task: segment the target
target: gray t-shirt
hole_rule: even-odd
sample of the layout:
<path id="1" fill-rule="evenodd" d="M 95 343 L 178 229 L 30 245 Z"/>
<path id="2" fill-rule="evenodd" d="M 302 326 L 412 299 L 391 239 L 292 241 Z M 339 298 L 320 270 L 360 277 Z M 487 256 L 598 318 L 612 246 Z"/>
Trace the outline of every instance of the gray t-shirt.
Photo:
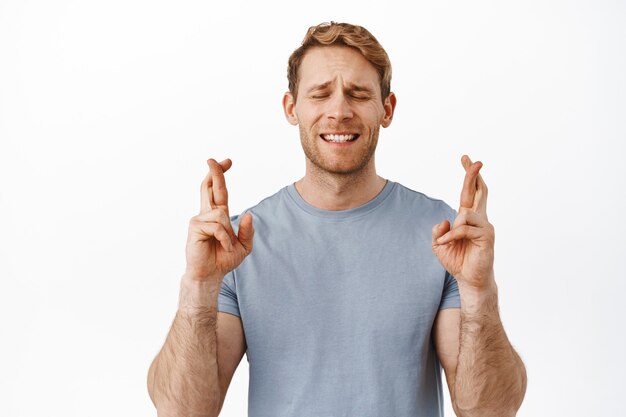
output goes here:
<path id="1" fill-rule="evenodd" d="M 431 250 L 431 230 L 433 225 L 445 219 L 452 221 L 456 214 L 448 205 L 388 180 L 386 186 L 374 199 L 359 207 L 340 211 L 323 211 L 305 202 L 292 184 L 251 208 L 255 230 L 253 251 L 238 267 L 224 278 L 219 297 L 218 310 L 241 317 L 245 334 L 250 375 L 248 416 L 253 417 L 383 417 L 443 416 L 441 370 L 431 338 L 431 329 L 438 309 L 461 307 L 456 280 L 445 271 Z M 240 216 L 234 216 L 233 224 L 236 230 Z"/>

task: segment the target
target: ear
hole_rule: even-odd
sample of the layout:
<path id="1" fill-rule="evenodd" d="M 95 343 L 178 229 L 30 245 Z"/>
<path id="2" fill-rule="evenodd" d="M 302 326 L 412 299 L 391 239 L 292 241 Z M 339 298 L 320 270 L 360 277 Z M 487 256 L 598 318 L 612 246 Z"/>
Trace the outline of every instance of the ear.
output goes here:
<path id="1" fill-rule="evenodd" d="M 285 116 L 288 122 L 293 125 L 298 125 L 298 120 L 297 116 L 295 112 L 295 101 L 291 92 L 285 92 L 283 99 L 283 107 Z"/>
<path id="2" fill-rule="evenodd" d="M 386 128 L 391 124 L 393 117 L 395 109 L 396 103 L 396 97 L 394 93 L 390 91 L 390 93 L 383 103 L 385 114 L 381 121 L 381 125 Z"/>

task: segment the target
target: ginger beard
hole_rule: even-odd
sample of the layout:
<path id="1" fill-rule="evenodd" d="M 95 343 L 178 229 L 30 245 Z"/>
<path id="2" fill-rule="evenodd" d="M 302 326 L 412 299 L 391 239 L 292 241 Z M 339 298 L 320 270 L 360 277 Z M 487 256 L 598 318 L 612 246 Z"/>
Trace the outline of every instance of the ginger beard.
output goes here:
<path id="1" fill-rule="evenodd" d="M 335 175 L 348 176 L 360 173 L 373 162 L 373 158 L 376 148 L 379 134 L 380 126 L 376 126 L 370 131 L 368 135 L 362 132 L 355 142 L 343 148 L 336 148 L 322 139 L 319 134 L 308 133 L 311 131 L 300 123 L 299 128 L 301 144 L 307 159 L 317 171 Z M 342 129 L 329 129 L 332 130 L 344 130 Z M 353 131 L 351 128 L 346 130 Z"/>

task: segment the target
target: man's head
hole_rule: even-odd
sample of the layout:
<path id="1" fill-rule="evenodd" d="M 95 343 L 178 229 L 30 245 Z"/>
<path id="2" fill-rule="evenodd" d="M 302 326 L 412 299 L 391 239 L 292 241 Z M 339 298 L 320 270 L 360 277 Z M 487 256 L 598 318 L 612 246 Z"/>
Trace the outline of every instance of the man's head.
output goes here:
<path id="1" fill-rule="evenodd" d="M 378 41 L 368 30 L 361 26 L 344 23 L 331 22 L 317 25 L 309 28 L 300 46 L 291 55 L 288 62 L 288 87 L 295 100 L 297 100 L 299 81 L 299 71 L 304 55 L 314 46 L 347 46 L 355 49 L 372 65 L 379 75 L 381 96 L 383 100 L 389 95 L 391 78 L 392 73 L 390 60 L 386 52 Z"/>
<path id="2" fill-rule="evenodd" d="M 376 148 L 380 126 L 387 127 L 391 122 L 396 101 L 395 95 L 389 91 L 391 69 L 387 55 L 375 38 L 365 28 L 342 23 L 330 23 L 309 29 L 302 46 L 293 53 L 289 60 L 289 91 L 284 95 L 283 104 L 286 117 L 291 124 L 299 126 L 301 142 L 307 159 L 307 174 L 362 176 L 367 173 L 375 175 L 373 154 Z"/>

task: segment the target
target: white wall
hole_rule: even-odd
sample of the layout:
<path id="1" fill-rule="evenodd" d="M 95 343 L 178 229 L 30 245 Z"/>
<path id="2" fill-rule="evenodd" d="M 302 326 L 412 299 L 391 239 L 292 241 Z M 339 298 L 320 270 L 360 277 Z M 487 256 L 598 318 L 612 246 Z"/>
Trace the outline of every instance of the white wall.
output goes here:
<path id="1" fill-rule="evenodd" d="M 286 86 L 286 60 L 310 26 L 329 19 L 362 24 L 371 30 L 388 51 L 394 66 L 393 90 L 399 95 L 395 123 L 381 134 L 377 160 L 380 174 L 457 206 L 463 173 L 459 160 L 463 152 L 484 162 L 483 176 L 490 188 L 489 216 L 497 231 L 496 266 L 504 325 L 528 367 L 529 389 L 519 416 L 621 416 L 622 377 L 626 373 L 624 239 L 626 121 L 626 4 L 622 1 L 437 1 L 387 5 L 389 1 L 235 2 L 118 0 L 106 1 L 0 0 L 0 416 L 155 416 L 145 388 L 146 369 L 162 343 L 175 311 L 188 219 L 198 211 L 200 182 L 206 173 L 205 159 L 231 157 L 235 163 L 227 178 L 233 212 L 240 211 L 302 176 L 304 165 L 296 128 L 285 123 L 279 103 Z M 222 415 L 243 416 L 247 407 L 247 364 L 244 358 L 232 386 Z"/>

